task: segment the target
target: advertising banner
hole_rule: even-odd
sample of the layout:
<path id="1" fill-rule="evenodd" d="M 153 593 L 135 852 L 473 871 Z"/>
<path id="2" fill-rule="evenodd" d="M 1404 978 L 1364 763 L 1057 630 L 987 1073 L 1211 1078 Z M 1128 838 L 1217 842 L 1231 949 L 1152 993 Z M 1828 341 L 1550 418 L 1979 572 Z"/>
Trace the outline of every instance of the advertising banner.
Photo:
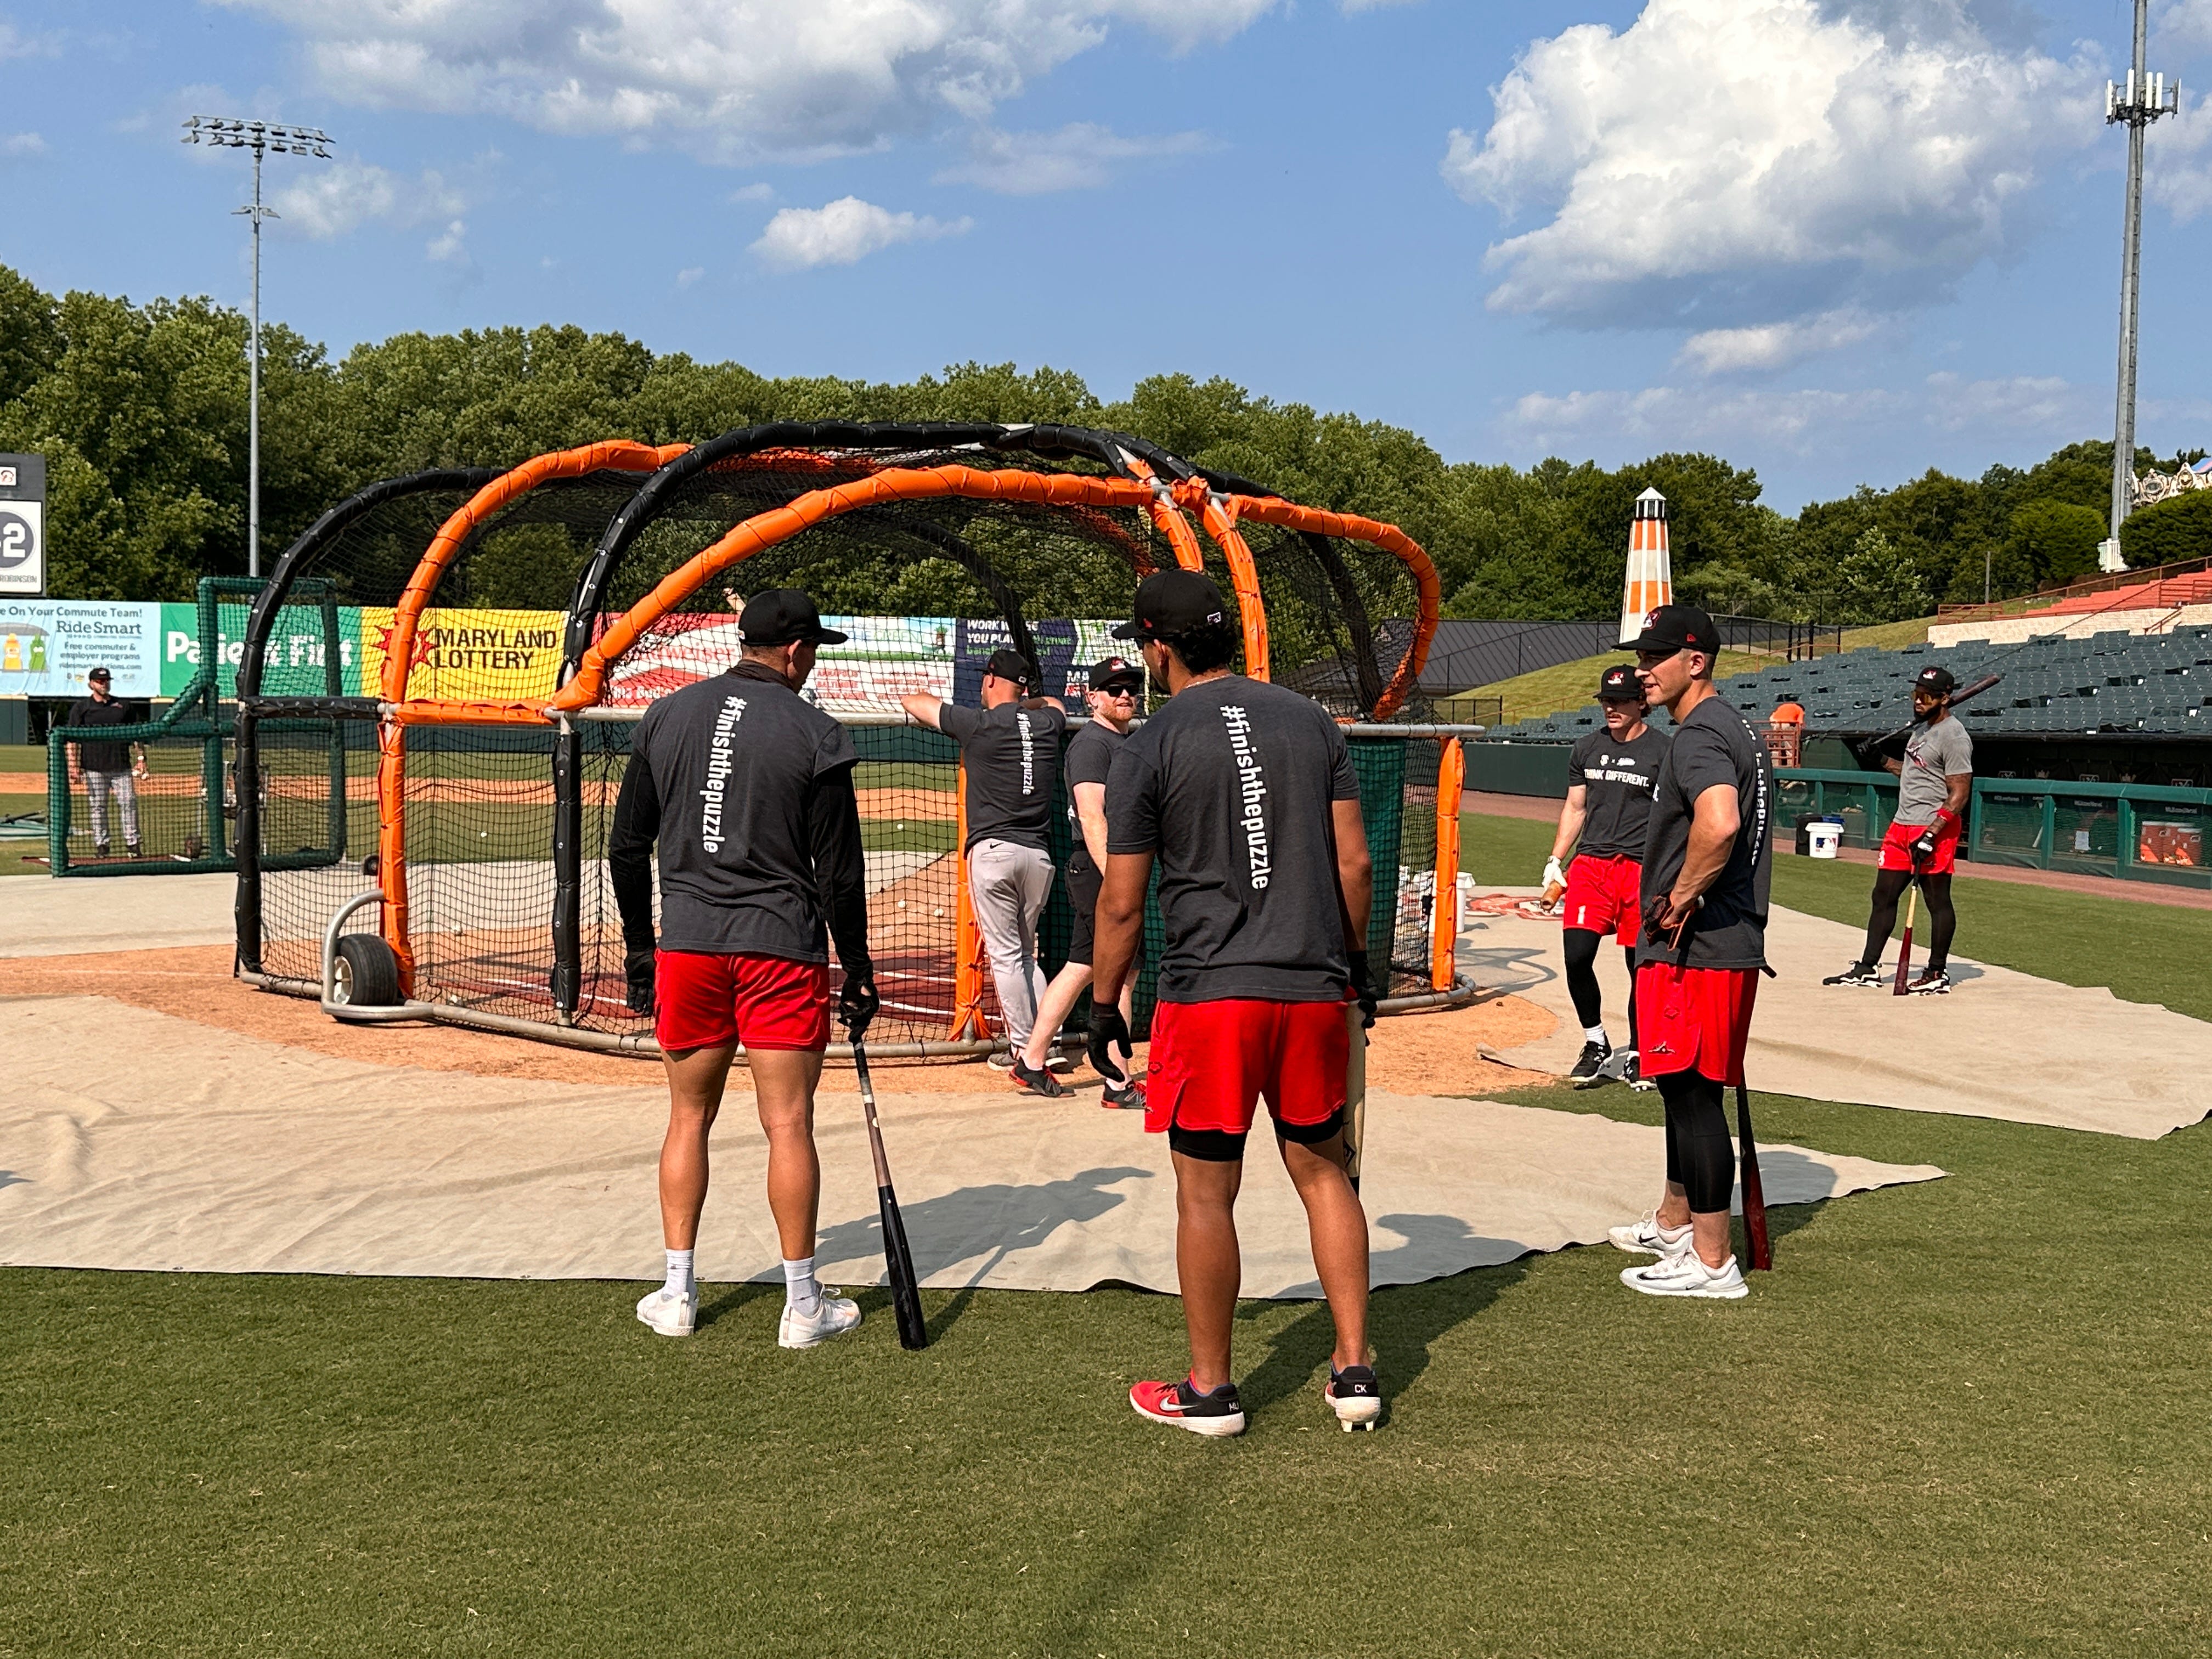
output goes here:
<path id="1" fill-rule="evenodd" d="M 95 665 L 110 669 L 113 695 L 121 699 L 146 699 L 163 695 L 160 657 L 162 606 L 149 603 L 12 599 L 0 595 L 0 697 L 76 698 L 86 695 L 86 674 Z"/>
<path id="2" fill-rule="evenodd" d="M 46 589 L 46 545 L 43 518 L 46 490 L 45 457 L 36 454 L 0 453 L 0 598 L 28 599 L 44 595 Z"/>
<path id="3" fill-rule="evenodd" d="M 918 692 L 951 697 L 957 623 L 951 618 L 829 616 L 823 625 L 850 635 L 847 642 L 822 647 L 805 693 L 809 700 L 835 714 L 896 714 L 902 694 Z M 733 613 L 668 615 L 615 666 L 606 699 L 614 707 L 639 708 L 683 686 L 724 672 L 740 656 L 742 646 Z"/>
<path id="4" fill-rule="evenodd" d="M 1103 619 L 1054 620 L 1031 621 L 1029 626 L 1039 656 L 1042 694 L 1061 699 L 1071 714 L 1083 713 L 1090 666 L 1106 655 L 1135 656 L 1133 645 L 1109 638 L 1115 622 Z M 1012 647 L 1011 631 L 1002 620 L 962 620 L 958 625 L 954 702 L 969 707 L 979 706 L 984 667 L 994 651 Z"/>
<path id="5" fill-rule="evenodd" d="M 553 611 L 432 608 L 424 612 L 414 644 L 414 660 L 407 683 L 410 697 L 525 702 L 550 697 L 558 686 L 565 617 Z M 363 607 L 357 612 L 361 696 L 381 696 L 394 611 L 389 607 Z"/>
<path id="6" fill-rule="evenodd" d="M 361 696 L 360 611 L 355 607 L 335 607 L 336 641 L 325 639 L 327 619 L 316 606 L 282 606 L 264 655 L 261 690 L 265 696 L 321 696 L 332 694 L 324 665 L 334 643 L 340 671 L 337 696 Z M 161 605 L 161 696 L 174 698 L 188 687 L 202 665 L 197 605 L 170 603 Z M 234 698 L 244 641 L 219 634 L 217 670 L 220 696 Z M 245 609 L 234 608 L 242 631 Z"/>

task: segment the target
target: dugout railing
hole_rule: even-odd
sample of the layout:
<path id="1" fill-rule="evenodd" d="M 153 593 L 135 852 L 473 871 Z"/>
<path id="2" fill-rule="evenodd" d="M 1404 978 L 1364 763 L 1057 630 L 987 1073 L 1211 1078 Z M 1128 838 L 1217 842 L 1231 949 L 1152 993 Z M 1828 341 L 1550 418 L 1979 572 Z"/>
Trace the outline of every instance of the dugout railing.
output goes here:
<path id="1" fill-rule="evenodd" d="M 254 751 L 280 720 L 325 734 L 345 756 L 348 856 L 300 873 L 279 903 L 256 836 L 240 847 L 240 973 L 253 982 L 329 997 L 334 951 L 369 959 L 362 937 L 320 925 L 341 907 L 373 922 L 393 970 L 383 1009 L 350 1005 L 349 1018 L 430 1017 L 602 1046 L 649 1047 L 619 1001 L 619 930 L 601 856 L 630 719 L 672 684 L 727 666 L 737 580 L 757 590 L 803 574 L 818 589 L 857 569 L 878 591 L 916 560 L 964 570 L 1019 644 L 1041 592 L 1067 592 L 1122 614 L 1137 579 L 1170 562 L 1214 571 L 1238 604 L 1244 669 L 1264 675 L 1285 649 L 1348 665 L 1320 699 L 1351 723 L 1379 872 L 1370 954 L 1392 964 L 1390 1003 L 1400 1007 L 1465 998 L 1447 921 L 1456 870 L 1456 796 L 1464 767 L 1455 730 L 1420 726 L 1411 696 L 1437 615 L 1437 578 L 1424 553 L 1390 526 L 1285 502 L 1243 482 L 1207 475 L 1128 435 L 1043 427 L 866 427 L 836 423 L 752 428 L 691 448 L 608 444 L 546 456 L 503 475 L 438 474 L 381 485 L 340 507 L 286 554 L 249 623 L 246 664 L 260 665 L 273 618 L 310 578 L 358 591 L 371 564 L 330 556 L 394 502 L 460 497 L 392 596 L 376 665 L 340 696 L 240 684 L 240 747 Z M 859 726 L 872 871 L 884 931 L 878 961 L 925 960 L 948 989 L 910 995 L 884 1053 L 981 1052 L 994 1008 L 965 896 L 956 761 L 934 733 Z M 577 530 L 593 496 L 564 517 L 532 507 L 535 495 L 569 480 L 629 481 L 570 586 L 560 685 L 550 696 L 449 696 L 418 646 L 488 533 L 519 511 Z M 1395 611 L 1417 620 L 1394 641 L 1376 621 Z"/>

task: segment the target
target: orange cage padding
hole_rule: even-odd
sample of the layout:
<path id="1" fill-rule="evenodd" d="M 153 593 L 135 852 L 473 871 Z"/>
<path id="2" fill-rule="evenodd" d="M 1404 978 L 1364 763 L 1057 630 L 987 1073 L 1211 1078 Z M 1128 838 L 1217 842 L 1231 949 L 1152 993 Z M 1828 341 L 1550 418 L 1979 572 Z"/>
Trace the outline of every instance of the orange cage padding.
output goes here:
<path id="1" fill-rule="evenodd" d="M 1452 990 L 1455 979 L 1455 951 L 1458 916 L 1456 895 L 1461 850 L 1461 817 L 1465 772 L 1465 757 L 1461 739 L 1455 736 L 1445 744 L 1440 762 L 1436 799 L 1436 858 L 1431 927 L 1431 988 L 1438 992 Z"/>

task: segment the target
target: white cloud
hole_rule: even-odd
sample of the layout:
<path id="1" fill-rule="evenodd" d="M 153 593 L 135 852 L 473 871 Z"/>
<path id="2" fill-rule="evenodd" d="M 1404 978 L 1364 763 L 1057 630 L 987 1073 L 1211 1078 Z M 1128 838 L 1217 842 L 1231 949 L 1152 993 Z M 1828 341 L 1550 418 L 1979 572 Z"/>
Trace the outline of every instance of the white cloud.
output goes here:
<path id="1" fill-rule="evenodd" d="M 2185 61 L 2200 52 L 2212 52 L 2212 0 L 2174 0 L 2160 9 L 2151 45 L 2154 55 L 2150 65 L 2154 70 L 2164 66 L 2156 58 L 2168 53 Z"/>
<path id="2" fill-rule="evenodd" d="M 1492 94 L 1495 115 L 1486 132 L 1453 131 L 1442 171 L 1464 199 L 1547 215 L 1545 223 L 1494 245 L 1486 262 L 1499 275 L 1489 306 L 1582 326 L 1700 325 L 1720 335 L 1779 321 L 1805 326 L 1841 310 L 1892 312 L 1940 297 L 1964 271 L 2015 245 L 2039 166 L 2101 136 L 2101 67 L 2087 56 L 2063 63 L 2027 46 L 1995 46 L 1960 6 L 1910 6 L 1869 21 L 1804 0 L 1651 0 L 1627 30 L 1583 24 L 1533 44 Z"/>
<path id="3" fill-rule="evenodd" d="M 707 273 L 704 267 L 694 266 L 681 269 L 675 277 L 676 286 L 680 289 L 688 289 L 704 277 Z"/>
<path id="4" fill-rule="evenodd" d="M 2186 222 L 2212 210 L 2212 100 L 2201 94 L 2191 97 L 2185 94 L 2179 115 L 2154 124 L 2147 131 L 2144 184 L 2146 198 L 2166 209 L 2177 222 Z"/>
<path id="5" fill-rule="evenodd" d="M 434 262 L 447 263 L 464 270 L 473 269 L 473 261 L 465 245 L 467 228 L 465 220 L 457 218 L 449 222 L 440 234 L 429 240 L 425 246 L 426 258 Z"/>
<path id="6" fill-rule="evenodd" d="M 1027 195 L 1098 187 L 1111 182 L 1124 163 L 1190 155 L 1209 147 L 1206 135 L 1195 131 L 1154 137 L 1124 137 L 1095 124 L 1074 123 L 1051 132 L 1014 133 L 980 127 L 970 135 L 969 161 L 936 174 L 936 183 L 968 183 L 1006 195 Z"/>
<path id="7" fill-rule="evenodd" d="M 1517 400 L 1498 424 L 1522 452 L 1621 444 L 1664 448 L 1764 444 L 1802 454 L 1832 449 L 1839 434 L 1912 424 L 1948 432 L 1971 428 L 2075 436 L 2109 411 L 2109 390 L 2075 384 L 2057 377 L 2019 376 L 1968 381 L 1950 373 L 1937 373 L 1913 389 L 1747 389 L 1717 395 L 1710 386 L 1528 393 Z"/>
<path id="8" fill-rule="evenodd" d="M 742 187 L 731 192 L 726 199 L 732 204 L 763 203 L 773 200 L 776 194 L 775 187 L 764 182 L 757 182 Z"/>
<path id="9" fill-rule="evenodd" d="M 1103 43 L 1115 24 L 1135 25 L 1177 51 L 1237 35 L 1281 0 L 750 0 L 744 4 L 702 6 L 677 0 L 222 0 L 273 17 L 299 37 L 318 78 L 332 94 L 371 106 L 502 115 L 552 131 L 672 142 L 712 159 L 807 158 L 872 149 L 956 118 L 978 122 L 1036 78 Z"/>
<path id="10" fill-rule="evenodd" d="M 1676 360 L 1706 374 L 1781 368 L 1819 353 L 1864 341 L 1882 330 L 1883 319 L 1848 307 L 1802 319 L 1704 331 L 1689 337 Z"/>
<path id="11" fill-rule="evenodd" d="M 18 58 L 59 56 L 60 52 L 60 36 L 53 34 L 27 34 L 11 21 L 0 18 L 0 62 Z"/>
<path id="12" fill-rule="evenodd" d="M 317 240 L 341 236 L 372 221 L 404 228 L 452 218 L 468 206 L 463 193 L 433 170 L 410 179 L 369 163 L 339 161 L 301 174 L 273 195 L 272 203 L 283 225 Z"/>
<path id="13" fill-rule="evenodd" d="M 42 155 L 49 148 L 41 135 L 33 131 L 0 136 L 0 158 L 16 159 Z"/>
<path id="14" fill-rule="evenodd" d="M 851 195 L 817 209 L 785 208 L 774 216 L 751 249 L 763 262 L 780 270 L 802 270 L 825 264 L 848 264 L 894 244 L 962 234 L 973 227 L 971 218 L 946 222 L 907 212 L 894 213 Z"/>

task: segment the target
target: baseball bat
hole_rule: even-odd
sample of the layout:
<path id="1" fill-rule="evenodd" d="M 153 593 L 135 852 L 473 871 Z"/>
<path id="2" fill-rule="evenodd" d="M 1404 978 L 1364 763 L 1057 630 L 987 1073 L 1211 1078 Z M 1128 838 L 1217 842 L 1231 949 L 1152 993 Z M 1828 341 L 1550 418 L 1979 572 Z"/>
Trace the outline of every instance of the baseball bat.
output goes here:
<path id="1" fill-rule="evenodd" d="M 899 1338 L 902 1346 L 911 1351 L 927 1348 L 929 1339 L 919 1298 L 919 1287 L 882 1140 L 870 1070 L 862 1045 L 855 1041 L 853 1050 L 878 1185 L 880 1223 Z"/>
<path id="2" fill-rule="evenodd" d="M 1349 1038 L 1346 1073 L 1346 1170 L 1355 1194 L 1359 1190 L 1364 1135 L 1365 1092 L 1365 1058 L 1368 1039 L 1363 1012 L 1358 1001 L 1346 1005 Z"/>
<path id="3" fill-rule="evenodd" d="M 1901 996 L 1908 994 L 1908 971 L 1912 938 L 1917 913 L 1917 878 L 1908 886 L 1908 908 L 1893 989 L 1893 995 Z"/>
<path id="4" fill-rule="evenodd" d="M 1991 674 L 1967 686 L 1955 690 L 1946 698 L 1946 707 L 1953 708 L 2001 684 L 2002 675 Z M 1875 740 L 1869 748 L 1878 748 L 1899 738 L 1906 737 L 1922 723 L 1922 718 L 1916 714 L 1913 720 Z"/>
<path id="5" fill-rule="evenodd" d="M 1743 1194 L 1743 1212 L 1753 1270 L 1771 1270 L 1772 1256 L 1764 1198 L 1746 1086 L 1739 1082 L 1736 1087 L 1741 1177 Z"/>

